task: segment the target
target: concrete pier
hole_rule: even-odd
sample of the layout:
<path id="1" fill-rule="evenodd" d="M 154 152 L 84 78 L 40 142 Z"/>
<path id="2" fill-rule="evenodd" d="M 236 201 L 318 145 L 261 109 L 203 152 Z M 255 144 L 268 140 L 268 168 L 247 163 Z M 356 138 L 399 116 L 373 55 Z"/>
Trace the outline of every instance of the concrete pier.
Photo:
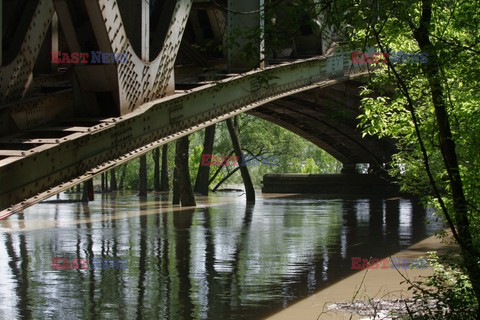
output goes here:
<path id="1" fill-rule="evenodd" d="M 266 174 L 263 179 L 262 193 L 294 193 L 313 194 L 336 195 L 375 196 L 397 196 L 401 195 L 398 184 L 388 180 L 384 176 L 372 174 Z"/>

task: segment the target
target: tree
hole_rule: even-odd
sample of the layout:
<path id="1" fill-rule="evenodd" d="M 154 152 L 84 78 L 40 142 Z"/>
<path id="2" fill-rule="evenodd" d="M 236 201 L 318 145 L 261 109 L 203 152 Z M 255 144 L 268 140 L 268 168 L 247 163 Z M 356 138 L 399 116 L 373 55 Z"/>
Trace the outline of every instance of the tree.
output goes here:
<path id="1" fill-rule="evenodd" d="M 122 168 L 121 171 L 119 185 L 119 189 L 123 190 L 125 187 L 125 178 L 127 171 L 128 162 L 124 164 L 120 167 Z"/>
<path id="2" fill-rule="evenodd" d="M 247 166 L 240 165 L 240 170 L 243 181 L 245 186 L 246 198 L 248 203 L 255 203 L 255 191 L 253 185 Z M 232 142 L 233 147 L 235 154 L 238 159 L 242 159 L 242 153 L 241 148 L 238 131 L 238 127 L 233 125 L 233 123 L 230 117 L 226 121 L 228 129 Z"/>
<path id="3" fill-rule="evenodd" d="M 196 180 L 195 184 L 194 191 L 204 195 L 208 195 L 209 181 L 210 170 L 210 166 L 206 166 L 202 165 L 202 161 L 200 161 Z M 205 129 L 205 135 L 202 156 L 205 154 L 212 155 L 215 136 L 215 123 Z"/>
<path id="4" fill-rule="evenodd" d="M 83 183 L 83 187 L 82 200 L 84 202 L 93 201 L 94 199 L 93 180 L 94 179 L 89 179 Z"/>
<path id="5" fill-rule="evenodd" d="M 118 188 L 117 183 L 115 167 L 110 170 L 110 191 L 116 191 Z"/>
<path id="6" fill-rule="evenodd" d="M 196 204 L 195 198 L 192 187 L 190 177 L 188 158 L 189 152 L 189 140 L 188 136 L 184 136 L 176 141 L 176 170 L 178 177 L 178 189 L 182 206 L 195 206 Z"/>
<path id="7" fill-rule="evenodd" d="M 460 246 L 463 265 L 470 280 L 477 300 L 476 318 L 480 320 L 480 269 L 479 262 L 480 234 L 479 211 L 480 197 L 478 192 L 480 173 L 479 169 L 480 160 L 478 147 L 480 122 L 478 106 L 480 99 L 478 88 L 480 74 L 476 58 L 480 50 L 478 23 L 480 14 L 476 3 L 467 1 L 414 0 L 406 7 L 403 2 L 389 1 L 331 1 L 325 6 L 327 22 L 335 26 L 338 33 L 350 41 L 352 50 L 375 43 L 382 54 L 389 54 L 386 65 L 379 68 L 371 79 L 369 90 L 365 90 L 366 97 L 363 102 L 364 112 L 361 119 L 365 133 L 396 138 L 400 151 L 394 158 L 392 173 L 404 183 L 404 188 L 425 196 L 425 200 L 435 204 L 444 217 L 455 240 Z M 426 63 L 393 63 L 392 50 L 420 53 L 429 58 Z M 372 97 L 373 89 L 380 97 Z"/>
<path id="8" fill-rule="evenodd" d="M 173 188 L 172 203 L 173 205 L 177 205 L 180 204 L 180 191 L 178 179 L 178 171 L 176 167 L 174 168 L 173 179 Z"/>
<path id="9" fill-rule="evenodd" d="M 243 154 L 256 157 L 260 156 L 265 158 L 276 159 L 273 164 L 263 163 L 262 165 L 250 165 L 248 169 L 254 185 L 260 185 L 264 175 L 268 173 L 297 173 L 302 171 L 303 164 L 306 159 L 312 158 L 318 168 L 318 173 L 339 173 L 341 169 L 341 163 L 319 147 L 290 131 L 270 122 L 248 114 L 242 114 L 238 116 L 239 128 L 241 131 L 241 141 Z M 217 125 L 217 135 L 215 143 L 215 154 L 233 156 L 232 143 L 225 121 Z M 236 183 L 241 183 L 242 179 L 240 174 L 236 174 L 237 170 L 229 166 L 220 166 L 215 168 L 209 183 L 218 186 L 219 182 L 224 181 L 227 176 L 231 176 L 228 181 Z M 213 186 L 212 191 L 217 188 Z M 253 161 L 257 164 L 259 161 Z"/>
<path id="10" fill-rule="evenodd" d="M 162 161 L 161 174 L 160 187 L 160 191 L 167 191 L 169 190 L 168 179 L 168 144 L 164 144 L 162 148 Z"/>
<path id="11" fill-rule="evenodd" d="M 107 188 L 108 188 L 107 183 L 107 179 L 106 172 L 102 172 L 104 173 L 101 173 L 101 190 L 102 192 L 106 192 Z"/>
<path id="12" fill-rule="evenodd" d="M 147 160 L 146 155 L 142 155 L 139 159 L 140 164 L 139 169 L 139 196 L 143 197 L 147 196 Z"/>
<path id="13" fill-rule="evenodd" d="M 152 151 L 152 155 L 154 162 L 154 189 L 155 191 L 159 191 L 161 190 L 160 185 L 160 147 L 157 148 Z"/>

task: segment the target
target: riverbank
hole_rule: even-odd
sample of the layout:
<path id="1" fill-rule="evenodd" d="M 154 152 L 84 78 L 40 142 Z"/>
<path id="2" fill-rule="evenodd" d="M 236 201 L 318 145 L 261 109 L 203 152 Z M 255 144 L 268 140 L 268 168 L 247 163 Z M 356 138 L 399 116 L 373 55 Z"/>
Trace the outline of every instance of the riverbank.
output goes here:
<path id="1" fill-rule="evenodd" d="M 269 320 L 308 319 L 369 319 L 363 310 L 372 304 L 371 298 L 377 306 L 380 302 L 386 307 L 398 304 L 398 300 L 408 299 L 412 295 L 407 290 L 408 285 L 402 282 L 403 278 L 399 271 L 406 277 L 412 280 L 422 276 L 432 275 L 431 268 L 399 269 L 391 268 L 391 261 L 389 261 L 388 268 L 363 269 L 350 276 L 279 312 L 267 318 Z M 404 259 L 416 259 L 422 256 L 426 256 L 429 251 L 436 251 L 441 255 L 454 247 L 443 243 L 436 236 L 432 236 L 392 255 L 392 257 Z M 352 300 L 357 303 L 351 305 Z M 356 294 L 356 298 L 352 299 Z"/>

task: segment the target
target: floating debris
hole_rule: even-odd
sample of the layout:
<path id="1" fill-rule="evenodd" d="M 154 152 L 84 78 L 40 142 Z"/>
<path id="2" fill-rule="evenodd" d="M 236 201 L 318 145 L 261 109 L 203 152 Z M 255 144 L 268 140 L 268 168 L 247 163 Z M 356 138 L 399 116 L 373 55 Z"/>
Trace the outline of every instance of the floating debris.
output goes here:
<path id="1" fill-rule="evenodd" d="M 333 303 L 328 306 L 328 310 L 336 310 L 356 314 L 361 316 L 365 316 L 367 317 L 360 320 L 391 320 L 400 318 L 411 313 L 418 315 L 422 313 L 422 310 L 434 309 L 437 302 L 433 300 L 425 301 L 410 299 L 373 299 L 366 301 L 358 301 L 351 303 L 346 302 L 342 303 Z"/>

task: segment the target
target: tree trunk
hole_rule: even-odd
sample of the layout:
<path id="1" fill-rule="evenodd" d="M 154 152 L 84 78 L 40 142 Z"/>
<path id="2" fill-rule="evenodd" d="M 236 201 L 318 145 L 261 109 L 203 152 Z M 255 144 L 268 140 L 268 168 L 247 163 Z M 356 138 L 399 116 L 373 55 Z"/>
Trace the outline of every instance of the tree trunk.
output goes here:
<path id="1" fill-rule="evenodd" d="M 101 191 L 102 193 L 105 192 L 105 174 L 103 173 L 101 173 Z"/>
<path id="2" fill-rule="evenodd" d="M 120 177 L 119 185 L 119 189 L 122 190 L 124 189 L 124 183 L 127 169 L 128 163 L 125 163 L 122 167 L 122 171 Z"/>
<path id="3" fill-rule="evenodd" d="M 223 178 L 221 180 L 212 190 L 212 192 L 216 192 L 220 186 L 230 178 L 233 174 L 239 170 L 239 167 L 236 168 L 230 172 Z"/>
<path id="4" fill-rule="evenodd" d="M 456 150 L 456 146 L 452 134 L 446 104 L 444 90 L 441 82 L 443 77 L 440 68 L 440 63 L 437 50 L 430 41 L 430 33 L 432 14 L 432 4 L 431 0 L 422 0 L 422 14 L 418 30 L 414 30 L 414 35 L 422 52 L 428 52 L 429 64 L 422 64 L 422 71 L 428 80 L 431 92 L 434 109 L 438 127 L 440 149 L 447 174 L 452 195 L 455 222 L 459 240 L 461 240 L 461 251 L 465 266 L 474 290 L 478 304 L 477 311 L 477 319 L 480 319 L 480 267 L 478 263 L 477 253 L 473 243 L 470 227 L 468 204 L 466 200 L 462 182 Z M 450 227 L 454 229 L 455 225 Z"/>
<path id="5" fill-rule="evenodd" d="M 105 192 L 108 192 L 109 190 L 109 186 L 108 175 L 108 171 L 106 171 L 105 173 L 104 171 L 105 177 Z"/>
<path id="6" fill-rule="evenodd" d="M 160 187 L 160 191 L 168 191 L 169 189 L 168 174 L 168 144 L 164 144 L 162 148 L 162 163 L 161 172 Z"/>
<path id="7" fill-rule="evenodd" d="M 240 169 L 240 165 L 244 162 L 241 159 L 238 161 L 239 167 L 237 167 L 233 170 L 229 172 L 228 173 L 225 177 L 221 179 L 221 181 L 211 190 L 214 192 L 225 182 L 236 172 Z M 262 153 L 257 154 L 259 155 L 252 155 L 253 158 L 245 160 L 245 164 L 249 162 L 254 158 L 259 157 Z M 223 165 L 223 162 L 222 163 Z"/>
<path id="8" fill-rule="evenodd" d="M 229 161 L 230 157 L 234 154 L 234 151 L 231 151 L 228 156 L 228 158 L 223 160 L 218 168 L 209 180 L 209 185 L 213 182 L 222 169 L 224 168 L 227 161 Z"/>
<path id="9" fill-rule="evenodd" d="M 83 187 L 82 200 L 84 202 L 93 201 L 94 199 L 93 180 L 94 179 L 89 179 L 83 183 Z"/>
<path id="10" fill-rule="evenodd" d="M 203 166 L 201 160 L 199 166 L 199 167 L 195 184 L 194 191 L 204 195 L 208 195 L 209 179 L 210 170 L 210 166 Z M 214 140 L 215 134 L 215 123 L 205 129 L 205 136 L 203 150 L 202 155 L 207 154 L 211 155 L 213 151 Z"/>
<path id="11" fill-rule="evenodd" d="M 110 172 L 110 191 L 114 191 L 118 190 L 116 175 L 116 171 L 114 167 Z"/>
<path id="12" fill-rule="evenodd" d="M 173 205 L 177 205 L 180 204 L 180 198 L 179 189 L 178 176 L 177 169 L 175 166 L 174 170 L 173 179 L 173 190 L 172 203 Z"/>
<path id="13" fill-rule="evenodd" d="M 139 159 L 140 163 L 139 170 L 139 196 L 143 197 L 147 196 L 147 160 L 146 155 L 142 155 Z"/>
<path id="14" fill-rule="evenodd" d="M 188 160 L 189 152 L 189 139 L 187 135 L 177 140 L 176 145 L 176 165 L 178 177 L 178 185 L 180 196 L 182 206 L 195 206 L 196 204 L 194 195 L 190 179 Z"/>
<path id="15" fill-rule="evenodd" d="M 160 191 L 160 147 L 159 147 L 155 149 L 154 149 L 152 153 L 153 158 L 154 162 L 154 190 L 156 191 Z"/>
<path id="16" fill-rule="evenodd" d="M 247 166 L 240 166 L 241 175 L 244 182 L 245 189 L 247 201 L 249 203 L 255 203 L 255 191 L 253 185 Z M 238 135 L 237 127 L 234 127 L 231 118 L 226 120 L 228 129 L 232 142 L 233 148 L 238 159 L 242 158 L 240 141 Z"/>

